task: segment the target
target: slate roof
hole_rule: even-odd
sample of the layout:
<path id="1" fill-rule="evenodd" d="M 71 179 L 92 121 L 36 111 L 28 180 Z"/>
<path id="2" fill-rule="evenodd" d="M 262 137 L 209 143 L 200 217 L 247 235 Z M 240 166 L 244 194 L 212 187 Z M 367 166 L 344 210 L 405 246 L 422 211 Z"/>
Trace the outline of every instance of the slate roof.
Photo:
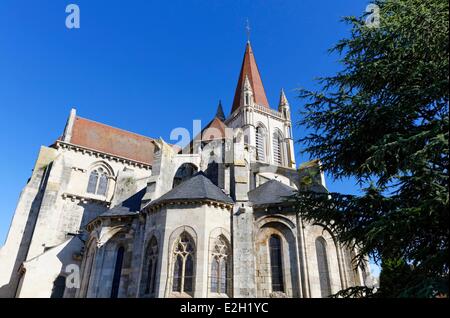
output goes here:
<path id="1" fill-rule="evenodd" d="M 221 101 L 219 101 L 219 103 L 216 113 L 215 117 L 221 120 L 221 121 L 225 121 L 226 119 L 226 117 L 224 113 Z"/>
<path id="2" fill-rule="evenodd" d="M 126 216 L 138 214 L 140 210 L 141 206 L 142 199 L 146 192 L 146 188 L 144 188 L 118 205 L 106 211 L 99 216 L 102 217 Z"/>
<path id="3" fill-rule="evenodd" d="M 296 190 L 274 179 L 266 182 L 253 190 L 249 191 L 248 194 L 249 201 L 254 205 L 259 206 L 257 205 L 263 206 L 281 204 L 285 202 L 286 198 L 296 193 Z M 319 184 L 314 184 L 309 186 L 307 190 L 319 193 L 328 193 L 328 191 L 323 185 Z"/>
<path id="4" fill-rule="evenodd" d="M 256 188 L 248 192 L 248 196 L 249 200 L 255 205 L 264 205 L 279 204 L 284 202 L 285 198 L 294 194 L 296 190 L 284 184 L 279 181 L 273 179 L 268 181 Z"/>
<path id="5" fill-rule="evenodd" d="M 313 192 L 320 193 L 327 193 L 329 192 L 324 186 L 320 184 L 316 184 L 314 183 L 313 185 L 309 186 L 308 190 Z"/>
<path id="6" fill-rule="evenodd" d="M 183 182 L 159 198 L 149 203 L 149 206 L 165 202 L 185 200 L 210 200 L 229 204 L 233 204 L 234 202 L 230 197 L 225 194 L 222 190 L 209 180 L 207 176 L 202 172 L 198 172 L 193 176 L 189 179 Z"/>

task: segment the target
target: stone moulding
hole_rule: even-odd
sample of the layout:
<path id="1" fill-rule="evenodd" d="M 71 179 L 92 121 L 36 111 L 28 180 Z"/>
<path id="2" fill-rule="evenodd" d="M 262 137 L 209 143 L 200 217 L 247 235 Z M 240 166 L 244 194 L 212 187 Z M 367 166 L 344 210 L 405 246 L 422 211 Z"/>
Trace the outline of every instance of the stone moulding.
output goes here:
<path id="1" fill-rule="evenodd" d="M 128 158 L 121 157 L 107 153 L 100 152 L 93 149 L 88 148 L 58 140 L 55 145 L 57 149 L 60 148 L 64 149 L 68 149 L 85 154 L 88 154 L 100 158 L 127 164 L 131 166 L 149 170 L 151 170 L 153 166 L 146 163 L 128 159 Z"/>
<path id="2" fill-rule="evenodd" d="M 163 202 L 153 205 L 148 206 L 145 210 L 145 211 L 150 212 L 154 212 L 160 209 L 165 206 L 175 206 L 192 205 L 190 204 L 196 205 L 200 205 L 205 204 L 209 206 L 217 207 L 229 210 L 231 213 L 232 207 L 233 209 L 233 204 L 231 204 L 210 200 L 205 200 L 199 199 L 197 200 L 182 200 Z"/>
<path id="3" fill-rule="evenodd" d="M 87 197 L 83 196 L 69 193 L 63 193 L 62 196 L 64 200 L 69 199 L 73 201 L 74 202 L 80 202 L 85 204 L 86 203 L 91 202 L 95 202 L 105 206 L 109 208 L 110 206 L 110 202 L 105 200 L 97 199 L 99 198 Z"/>

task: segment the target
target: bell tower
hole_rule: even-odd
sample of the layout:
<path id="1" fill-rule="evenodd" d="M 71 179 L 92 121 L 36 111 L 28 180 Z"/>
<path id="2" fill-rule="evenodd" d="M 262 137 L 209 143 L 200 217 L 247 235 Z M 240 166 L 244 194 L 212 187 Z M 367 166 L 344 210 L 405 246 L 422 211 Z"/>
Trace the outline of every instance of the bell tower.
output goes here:
<path id="1" fill-rule="evenodd" d="M 228 126 L 234 128 L 240 128 L 244 130 L 244 142 L 250 154 L 250 161 L 259 161 L 266 164 L 291 168 L 295 168 L 295 158 L 290 110 L 290 106 L 285 94 L 284 90 L 281 90 L 278 109 L 272 109 L 269 104 L 250 41 L 248 41 L 246 47 L 231 110 L 231 115 L 227 121 Z"/>

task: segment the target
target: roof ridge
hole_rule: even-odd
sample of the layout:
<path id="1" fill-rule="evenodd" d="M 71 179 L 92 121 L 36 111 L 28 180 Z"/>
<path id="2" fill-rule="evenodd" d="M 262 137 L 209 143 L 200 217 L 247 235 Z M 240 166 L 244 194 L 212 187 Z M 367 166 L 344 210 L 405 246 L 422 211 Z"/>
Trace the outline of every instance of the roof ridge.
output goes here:
<path id="1" fill-rule="evenodd" d="M 147 136 L 121 128 L 107 124 L 94 120 L 80 116 L 77 115 L 75 118 L 84 120 L 107 127 L 124 132 L 148 139 L 152 140 L 153 141 L 157 139 L 152 137 Z"/>

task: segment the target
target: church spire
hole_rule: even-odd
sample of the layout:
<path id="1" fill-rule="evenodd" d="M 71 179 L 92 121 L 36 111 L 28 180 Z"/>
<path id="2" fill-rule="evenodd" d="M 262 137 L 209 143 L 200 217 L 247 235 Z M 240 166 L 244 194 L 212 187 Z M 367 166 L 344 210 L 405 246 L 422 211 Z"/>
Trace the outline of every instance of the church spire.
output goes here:
<path id="1" fill-rule="evenodd" d="M 279 105 L 279 110 L 280 112 L 283 107 L 288 107 L 289 109 L 289 104 L 287 98 L 285 94 L 284 89 L 281 89 Z"/>
<path id="2" fill-rule="evenodd" d="M 215 117 L 221 120 L 221 121 L 225 121 L 225 116 L 222 105 L 221 100 L 219 100 L 219 102 L 217 110 Z"/>
<path id="3" fill-rule="evenodd" d="M 285 90 L 281 89 L 280 98 L 278 109 L 278 111 L 282 113 L 284 118 L 290 120 L 290 106 L 284 91 Z"/>
<path id="4" fill-rule="evenodd" d="M 265 92 L 260 75 L 253 52 L 251 46 L 250 42 L 247 42 L 246 49 L 240 73 L 236 90 L 234 98 L 231 112 L 233 112 L 241 106 L 241 98 L 243 86 L 244 82 L 247 76 L 253 92 L 254 103 L 258 105 L 270 108 Z"/>

